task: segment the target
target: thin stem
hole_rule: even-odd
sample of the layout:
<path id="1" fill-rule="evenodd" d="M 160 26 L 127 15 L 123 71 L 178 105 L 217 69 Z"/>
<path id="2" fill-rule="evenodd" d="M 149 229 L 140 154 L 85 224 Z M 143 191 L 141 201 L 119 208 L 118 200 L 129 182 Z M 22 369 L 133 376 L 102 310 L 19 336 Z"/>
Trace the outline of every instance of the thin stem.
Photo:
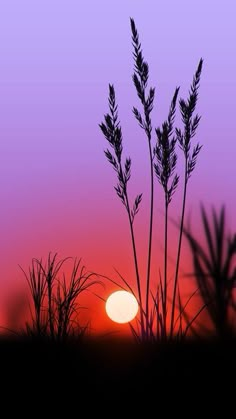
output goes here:
<path id="1" fill-rule="evenodd" d="M 135 238 L 131 213 L 128 195 L 126 188 L 125 189 L 124 193 L 126 202 L 126 207 L 128 215 L 130 230 L 131 235 L 132 245 L 134 260 L 135 270 L 136 276 L 136 280 L 138 291 L 139 300 L 141 320 L 141 324 L 142 336 L 144 336 L 144 329 L 143 308 L 142 298 L 141 285 L 139 272 L 136 245 Z M 119 163 L 120 165 L 120 172 L 122 175 L 122 179 L 123 177 L 123 172 L 121 167 L 121 163 Z"/>
<path id="2" fill-rule="evenodd" d="M 49 322 L 50 332 L 51 338 L 54 338 L 54 332 L 53 317 L 52 300 L 52 287 L 51 278 L 49 278 L 47 282 L 48 300 L 48 306 Z"/>
<path id="3" fill-rule="evenodd" d="M 162 337 L 166 338 L 167 332 L 166 324 L 167 310 L 167 263 L 168 243 L 168 209 L 167 194 L 165 197 L 165 228 L 164 247 L 165 245 L 164 254 L 164 289 L 163 308 L 163 332 L 164 336 Z"/>
<path id="4" fill-rule="evenodd" d="M 134 259 L 135 269 L 136 275 L 136 279 L 138 290 L 139 301 L 140 309 L 140 313 L 141 319 L 140 317 L 141 323 L 141 327 L 143 338 L 144 336 L 144 327 L 143 310 L 142 295 L 141 288 L 139 271 L 138 267 L 138 263 L 136 247 L 134 232 L 133 225 L 131 218 L 131 216 L 129 204 L 128 197 L 126 197 L 127 203 L 128 215 L 129 219 L 130 229 L 131 234 L 132 244 Z"/>
<path id="5" fill-rule="evenodd" d="M 36 321 L 37 335 L 40 336 L 41 334 L 41 307 L 40 303 L 39 303 L 36 308 L 36 314 L 35 312 L 36 317 Z"/>
<path id="6" fill-rule="evenodd" d="M 140 305 L 142 308 L 142 297 L 140 279 L 138 265 L 137 255 L 135 239 L 133 225 L 131 219 L 130 208 L 128 208 L 128 213 L 130 228 L 132 241 L 133 255 L 134 253 L 135 270 L 136 274 L 138 291 Z M 128 196 L 127 199 L 128 201 Z"/>
<path id="7" fill-rule="evenodd" d="M 176 267 L 174 281 L 173 297 L 172 302 L 171 320 L 170 331 L 170 335 L 171 339 L 173 337 L 174 327 L 175 305 L 177 288 L 178 280 L 179 267 L 181 250 L 183 231 L 184 217 L 185 213 L 186 201 L 187 189 L 188 177 L 187 173 L 188 165 L 188 158 L 185 154 L 185 170 L 184 189 L 183 193 L 182 210 L 181 217 L 180 230 L 178 246 L 177 258 L 176 263 Z"/>
<path id="8" fill-rule="evenodd" d="M 153 218 L 154 196 L 154 179 L 153 162 L 153 158 L 151 146 L 151 134 L 149 134 L 148 139 L 149 148 L 150 164 L 150 214 L 149 235 L 148 252 L 147 273 L 146 295 L 146 334 L 148 339 L 149 333 L 149 303 L 150 283 L 151 260 L 152 252 L 152 242 L 153 222 Z"/>

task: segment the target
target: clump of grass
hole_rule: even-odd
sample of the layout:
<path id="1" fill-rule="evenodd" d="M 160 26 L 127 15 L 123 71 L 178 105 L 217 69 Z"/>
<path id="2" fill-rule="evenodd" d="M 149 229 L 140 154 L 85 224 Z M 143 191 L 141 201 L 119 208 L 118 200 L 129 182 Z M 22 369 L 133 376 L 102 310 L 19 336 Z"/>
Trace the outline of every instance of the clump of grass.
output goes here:
<path id="1" fill-rule="evenodd" d="M 206 246 L 205 248 L 195 236 L 191 233 L 189 229 L 184 228 L 184 233 L 187 238 L 191 250 L 194 270 L 193 276 L 196 280 L 201 296 L 214 327 L 217 336 L 223 339 L 235 335 L 236 328 L 232 320 L 232 313 L 235 313 L 236 307 L 235 295 L 236 279 L 235 256 L 236 258 L 236 234 L 226 236 L 226 227 L 225 210 L 223 206 L 219 213 L 212 209 L 211 218 L 202 205 L 201 213 L 203 229 L 206 241 Z"/>
<path id="2" fill-rule="evenodd" d="M 30 333 L 34 333 L 38 336 L 44 336 L 46 332 L 47 328 L 47 321 L 45 317 L 45 313 L 44 306 L 45 296 L 47 288 L 47 283 L 44 271 L 41 267 L 42 265 L 42 260 L 33 259 L 27 273 L 21 268 L 25 276 L 29 289 L 32 300 L 32 306 L 31 315 L 32 323 L 31 327 L 27 322 L 27 329 Z"/>
<path id="3" fill-rule="evenodd" d="M 150 195 L 146 282 L 142 285 L 140 277 L 134 228 L 134 219 L 139 210 L 142 198 L 142 194 L 137 195 L 132 208 L 128 192 L 128 185 L 131 175 L 131 158 L 126 158 L 123 163 L 123 139 L 121 127 L 118 117 L 118 108 L 115 96 L 115 89 L 113 85 L 109 84 L 109 113 L 104 116 L 104 120 L 99 126 L 109 145 L 105 153 L 108 160 L 117 174 L 118 182 L 115 191 L 125 207 L 128 217 L 133 251 L 136 279 L 137 293 L 131 288 L 127 280 L 119 274 L 122 281 L 137 298 L 140 309 L 140 318 L 137 323 L 137 331 L 132 327 L 132 331 L 137 338 L 140 334 L 141 339 L 150 340 L 174 336 L 174 331 L 177 319 L 181 324 L 178 330 L 182 329 L 182 323 L 183 308 L 180 304 L 181 298 L 178 294 L 179 308 L 179 315 L 175 317 L 177 303 L 178 277 L 184 222 L 188 181 L 195 167 L 201 147 L 198 143 L 193 149 L 191 142 L 196 133 L 201 118 L 195 114 L 198 96 L 198 91 L 203 62 L 201 58 L 194 76 L 187 101 L 180 99 L 179 103 L 184 129 L 174 128 L 174 122 L 179 88 L 176 88 L 171 104 L 167 120 L 163 123 L 161 128 L 156 128 L 156 143 L 153 147 L 153 127 L 151 116 L 153 110 L 155 94 L 155 88 L 148 87 L 149 75 L 149 66 L 144 58 L 138 32 L 134 20 L 130 20 L 131 27 L 134 63 L 133 82 L 142 107 L 142 112 L 133 106 L 133 113 L 147 139 L 148 155 L 150 166 Z M 168 257 L 168 211 L 170 203 L 179 182 L 179 176 L 176 172 L 177 157 L 176 146 L 177 142 L 183 152 L 185 164 L 183 197 L 181 217 L 173 291 L 173 296 L 171 302 L 170 330 L 168 332 L 167 320 L 168 302 L 168 271 L 167 267 Z M 164 190 L 165 202 L 164 257 L 164 281 L 160 273 L 155 295 L 151 288 L 151 270 L 153 249 L 152 245 L 154 204 L 154 172 Z"/>
<path id="4" fill-rule="evenodd" d="M 65 341 L 68 337 L 75 336 L 81 336 L 85 333 L 87 326 L 82 326 L 79 321 L 79 315 L 81 307 L 79 303 L 79 296 L 96 284 L 101 282 L 94 279 L 94 274 L 87 272 L 84 266 L 81 266 L 81 260 L 74 259 L 73 267 L 69 279 L 66 278 L 65 274 L 61 272 L 62 267 L 69 258 L 57 260 L 57 254 L 52 255 L 50 253 L 45 264 L 41 259 L 33 259 L 27 274 L 21 267 L 28 284 L 31 298 L 31 323 L 26 324 L 27 331 L 29 335 L 39 338 L 47 337 L 57 341 Z"/>

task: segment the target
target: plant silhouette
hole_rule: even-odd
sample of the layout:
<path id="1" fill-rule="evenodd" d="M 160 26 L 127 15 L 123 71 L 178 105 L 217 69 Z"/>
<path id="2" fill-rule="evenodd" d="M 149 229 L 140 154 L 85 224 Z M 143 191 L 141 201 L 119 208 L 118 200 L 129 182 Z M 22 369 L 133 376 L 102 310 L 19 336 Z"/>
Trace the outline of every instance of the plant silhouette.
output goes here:
<path id="1" fill-rule="evenodd" d="M 180 99 L 179 103 L 184 129 L 174 128 L 174 123 L 179 87 L 175 90 L 167 119 L 160 128 L 155 128 L 156 142 L 154 146 L 152 137 L 153 127 L 151 116 L 153 110 L 155 94 L 155 88 L 148 87 L 149 75 L 149 66 L 144 58 L 138 32 L 134 20 L 130 19 L 132 38 L 134 65 L 133 81 L 137 95 L 142 105 L 142 112 L 133 106 L 133 114 L 147 137 L 148 155 L 150 166 L 150 198 L 147 259 L 147 274 L 145 283 L 141 283 L 134 225 L 134 220 L 141 206 L 142 194 L 139 194 L 131 205 L 128 190 L 128 186 L 131 175 L 131 157 L 123 158 L 123 138 L 121 125 L 119 119 L 114 86 L 109 83 L 109 112 L 104 116 L 104 120 L 99 126 L 105 138 L 108 142 L 109 148 L 105 150 L 105 156 L 117 174 L 118 183 L 115 187 L 116 192 L 127 212 L 133 252 L 137 292 L 131 288 L 126 279 L 119 275 L 127 287 L 132 290 L 138 301 L 140 309 L 140 317 L 137 324 L 137 331 L 131 326 L 134 335 L 144 340 L 151 340 L 169 337 L 174 338 L 176 322 L 181 322 L 181 315 L 176 316 L 177 297 L 179 269 L 187 194 L 187 186 L 191 175 L 194 170 L 201 147 L 199 144 L 192 148 L 192 140 L 196 133 L 201 118 L 195 113 L 198 97 L 198 92 L 203 62 L 201 58 L 194 77 L 187 100 Z M 170 328 L 167 324 L 168 300 L 168 271 L 167 267 L 168 255 L 168 208 L 179 182 L 179 175 L 175 173 L 177 161 L 176 143 L 178 143 L 184 155 L 185 166 L 184 173 L 184 186 L 181 216 L 172 299 L 170 305 Z M 165 196 L 164 260 L 164 280 L 161 275 L 156 285 L 156 291 L 154 294 L 151 287 L 151 268 L 153 248 L 152 246 L 153 228 L 154 198 L 154 173 L 163 188 Z"/>
<path id="2" fill-rule="evenodd" d="M 57 254 L 53 255 L 49 254 L 46 263 L 43 263 L 42 259 L 33 259 L 27 274 L 21 267 L 28 284 L 32 301 L 31 322 L 26 324 L 27 333 L 31 336 L 39 338 L 49 337 L 53 340 L 60 341 L 64 341 L 72 336 L 81 337 L 86 332 L 87 326 L 82 326 L 79 321 L 79 309 L 81 308 L 79 302 L 79 296 L 95 284 L 102 283 L 92 278 L 95 275 L 87 272 L 84 266 L 81 266 L 81 260 L 75 258 L 69 280 L 64 273 L 61 274 L 62 267 L 69 258 L 57 261 Z"/>
<path id="3" fill-rule="evenodd" d="M 154 149 L 154 153 L 155 161 L 154 165 L 155 173 L 159 182 L 163 187 L 165 198 L 165 220 L 164 243 L 165 247 L 164 252 L 164 282 L 162 294 L 162 312 L 163 316 L 162 331 L 163 338 L 166 338 L 167 327 L 166 323 L 167 317 L 167 268 L 168 246 L 168 211 L 170 203 L 179 181 L 179 177 L 176 173 L 171 181 L 171 179 L 175 171 L 177 162 L 177 155 L 175 149 L 177 139 L 173 134 L 173 127 L 176 108 L 176 104 L 179 88 L 176 88 L 171 104 L 167 121 L 163 122 L 162 129 L 156 129 L 157 141 L 156 147 Z M 170 180 L 171 184 L 169 185 Z"/>
<path id="4" fill-rule="evenodd" d="M 179 102 L 182 119 L 184 126 L 183 130 L 176 128 L 176 132 L 177 140 L 182 151 L 183 151 L 185 164 L 184 175 L 184 188 L 183 195 L 181 216 L 179 236 L 175 274 L 174 281 L 173 297 L 172 301 L 170 334 L 173 335 L 174 329 L 175 308 L 176 296 L 178 281 L 179 268 L 183 231 L 186 203 L 188 182 L 195 168 L 198 156 L 202 146 L 198 143 L 191 151 L 192 146 L 191 142 L 195 135 L 200 121 L 200 117 L 197 113 L 195 116 L 195 111 L 197 103 L 199 86 L 203 63 L 201 58 L 189 92 L 189 96 L 186 101 L 182 99 Z"/>
<path id="5" fill-rule="evenodd" d="M 211 218 L 202 205 L 201 210 L 202 221 L 206 243 L 206 248 L 196 239 L 189 229 L 184 228 L 184 233 L 188 240 L 192 255 L 194 271 L 194 275 L 202 298 L 215 329 L 217 336 L 223 339 L 232 336 L 235 332 L 235 325 L 232 321 L 232 314 L 235 314 L 236 306 L 234 292 L 236 285 L 236 270 L 235 266 L 236 246 L 236 234 L 226 236 L 226 228 L 225 209 L 223 206 L 218 215 L 215 209 L 212 209 Z"/>
<path id="6" fill-rule="evenodd" d="M 147 92 L 149 75 L 149 67 L 143 56 L 141 44 L 139 41 L 139 36 L 133 19 L 130 20 L 131 26 L 133 47 L 134 51 L 133 53 L 135 66 L 134 67 L 133 82 L 139 99 L 143 108 L 143 116 L 134 106 L 133 111 L 134 115 L 140 126 L 144 131 L 147 138 L 150 169 L 150 208 L 149 227 L 148 250 L 147 268 L 146 289 L 146 302 L 145 309 L 146 325 L 145 334 L 148 339 L 149 332 L 149 312 L 150 278 L 151 269 L 152 249 L 153 223 L 154 195 L 154 173 L 153 164 L 152 135 L 152 128 L 151 113 L 153 109 L 153 105 L 155 96 L 155 89 L 151 88 Z"/>

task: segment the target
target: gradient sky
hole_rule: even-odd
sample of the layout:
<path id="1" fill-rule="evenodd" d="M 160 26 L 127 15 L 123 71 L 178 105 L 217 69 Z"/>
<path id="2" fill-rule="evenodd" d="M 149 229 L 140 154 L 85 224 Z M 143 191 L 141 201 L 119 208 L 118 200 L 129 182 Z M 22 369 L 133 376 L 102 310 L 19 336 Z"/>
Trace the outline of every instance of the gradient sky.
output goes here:
<path id="1" fill-rule="evenodd" d="M 152 124 L 157 127 L 167 115 L 169 104 L 176 86 L 181 86 L 180 95 L 185 98 L 200 57 L 204 59 L 198 109 L 202 119 L 196 140 L 204 145 L 189 189 L 187 214 L 191 214 L 192 227 L 198 227 L 199 202 L 217 207 L 225 203 L 228 216 L 228 227 L 232 230 L 236 228 L 235 213 L 236 196 L 235 191 L 235 135 L 236 81 L 235 26 L 236 5 L 234 0 L 141 0 L 83 0 L 1 0 L 0 7 L 0 212 L 1 315 L 3 319 L 8 293 L 16 294 L 24 281 L 19 265 L 27 269 L 32 257 L 45 257 L 49 251 L 58 252 L 60 257 L 79 256 L 88 269 L 115 277 L 113 266 L 132 282 L 134 274 L 126 215 L 114 192 L 115 177 L 103 154 L 106 144 L 98 127 L 107 109 L 108 82 L 115 84 L 124 138 L 124 153 L 132 156 L 131 196 L 144 192 L 143 204 L 136 222 L 136 227 L 141 265 L 145 264 L 147 241 L 146 225 L 148 204 L 147 145 L 143 134 L 133 117 L 131 110 L 133 105 L 139 105 L 131 79 L 133 68 L 129 17 L 134 17 L 138 28 L 145 58 L 150 65 L 150 84 L 156 87 L 156 98 Z M 95 331 L 114 331 L 115 327 L 105 315 L 102 301 L 88 295 L 84 299 Z M 157 186 L 154 244 L 157 257 L 162 257 L 162 237 L 157 232 L 162 232 L 162 191 Z M 178 220 L 181 191 L 176 194 L 172 215 Z M 171 257 L 175 257 L 175 233 L 172 229 Z M 98 291 L 105 299 L 113 287 L 107 284 L 106 289 Z M 162 266 L 159 259 L 155 269 Z"/>

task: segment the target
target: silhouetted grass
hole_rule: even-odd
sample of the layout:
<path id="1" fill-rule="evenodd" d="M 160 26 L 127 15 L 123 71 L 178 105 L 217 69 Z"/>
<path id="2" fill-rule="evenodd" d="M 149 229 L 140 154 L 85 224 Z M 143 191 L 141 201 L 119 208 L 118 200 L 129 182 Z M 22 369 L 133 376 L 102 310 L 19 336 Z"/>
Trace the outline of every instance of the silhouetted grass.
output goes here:
<path id="1" fill-rule="evenodd" d="M 74 260 L 73 267 L 69 278 L 67 279 L 64 273 L 61 273 L 62 266 L 70 258 L 67 258 L 57 261 L 57 253 L 53 257 L 50 253 L 45 264 L 40 260 L 34 258 L 27 274 L 22 268 L 28 284 L 33 306 L 33 312 L 31 309 L 31 323 L 27 323 L 27 333 L 31 336 L 39 338 L 51 337 L 50 339 L 58 341 L 64 341 L 73 335 L 82 337 L 87 330 L 87 326 L 82 326 L 79 321 L 79 312 L 81 307 L 79 303 L 79 298 L 82 293 L 94 285 L 100 283 L 99 281 L 92 279 L 95 275 L 86 271 L 85 267 L 81 265 L 81 260 Z"/>
<path id="2" fill-rule="evenodd" d="M 116 192 L 122 203 L 124 205 L 128 215 L 129 225 L 131 236 L 135 267 L 137 288 L 138 290 L 138 298 L 139 306 L 143 308 L 140 276 L 139 271 L 137 254 L 133 224 L 136 215 L 137 215 L 142 198 L 142 194 L 138 195 L 137 196 L 134 202 L 133 207 L 130 205 L 127 186 L 131 176 L 131 157 L 125 159 L 125 164 L 122 163 L 123 141 L 122 131 L 118 117 L 118 107 L 116 103 L 115 90 L 113 85 L 109 85 L 109 106 L 110 114 L 106 114 L 104 118 L 104 122 L 100 124 L 100 127 L 113 152 L 113 155 L 108 148 L 105 152 L 105 154 L 109 162 L 117 174 L 118 182 L 117 186 L 115 188 Z M 141 323 L 142 333 L 144 333 L 144 327 L 143 312 L 141 309 Z"/>
<path id="3" fill-rule="evenodd" d="M 152 247 L 153 225 L 154 194 L 154 175 L 153 164 L 152 135 L 152 130 L 151 113 L 153 109 L 153 105 L 155 96 L 155 88 L 150 88 L 148 92 L 149 67 L 148 64 L 144 59 L 137 29 L 134 20 L 130 19 L 134 52 L 133 53 L 135 65 L 134 68 L 133 80 L 136 91 L 143 108 L 143 116 L 134 106 L 133 112 L 140 126 L 144 131 L 147 138 L 149 155 L 150 171 L 150 207 L 149 228 L 148 251 L 147 267 L 146 290 L 146 303 L 145 310 L 146 324 L 145 335 L 147 339 L 149 336 L 149 310 L 150 288 L 150 277 L 151 269 Z"/>
<path id="4" fill-rule="evenodd" d="M 173 338 L 176 331 L 176 324 L 179 320 L 178 336 L 182 335 L 182 317 L 184 313 L 180 296 L 178 296 L 178 305 L 176 300 L 178 287 L 178 279 L 185 211 L 188 181 L 195 168 L 198 155 L 201 149 L 199 144 L 192 148 L 192 140 L 195 135 L 201 118 L 195 112 L 197 102 L 199 85 L 203 62 L 201 58 L 191 86 L 188 99 L 179 101 L 181 115 L 184 126 L 183 130 L 174 127 L 177 99 L 180 88 L 176 88 L 170 107 L 167 119 L 160 128 L 156 128 L 156 145 L 152 146 L 152 123 L 151 116 L 153 109 L 155 94 L 155 88 L 148 88 L 149 72 L 149 65 L 144 59 L 138 32 L 134 20 L 130 20 L 131 27 L 134 63 L 134 73 L 132 78 L 137 94 L 142 106 L 142 112 L 133 106 L 133 113 L 140 126 L 145 133 L 147 139 L 150 168 L 150 208 L 148 234 L 147 265 L 146 283 L 141 282 L 134 229 L 134 219 L 139 210 L 143 194 L 137 195 L 132 208 L 129 198 L 128 185 L 131 175 L 131 158 L 126 158 L 123 164 L 123 140 L 122 131 L 119 119 L 114 86 L 109 84 L 109 113 L 104 116 L 104 121 L 99 126 L 109 145 L 109 149 L 104 152 L 117 175 L 118 183 L 115 189 L 118 196 L 121 200 L 127 211 L 133 251 L 136 279 L 137 293 L 130 286 L 127 280 L 119 274 L 123 283 L 137 298 L 140 310 L 140 317 L 137 321 L 137 329 L 131 326 L 133 334 L 143 340 L 154 340 L 168 337 Z M 183 198 L 181 216 L 173 290 L 173 294 L 170 304 L 167 305 L 169 284 L 168 275 L 168 208 L 179 181 L 179 176 L 176 172 L 177 155 L 176 148 L 177 142 L 183 152 L 185 161 Z M 155 285 L 156 291 L 152 290 L 150 280 L 152 256 L 153 217 L 154 203 L 154 171 L 160 183 L 164 190 L 165 200 L 164 256 L 164 279 L 160 272 L 159 279 Z M 168 330 L 167 319 L 167 313 L 169 305 L 171 311 L 170 316 L 170 330 Z M 179 315 L 175 316 L 177 310 L 179 305 Z"/>
<path id="5" fill-rule="evenodd" d="M 184 127 L 183 131 L 176 129 L 177 140 L 184 155 L 185 164 L 184 179 L 184 186 L 181 217 L 179 235 L 179 241 L 178 245 L 176 265 L 174 281 L 173 297 L 172 302 L 171 316 L 170 335 L 173 336 L 175 319 L 175 305 L 177 288 L 181 249 L 183 232 L 184 220 L 186 204 L 187 190 L 187 186 L 190 178 L 195 168 L 198 156 L 202 146 L 200 146 L 198 142 L 191 151 L 192 145 L 192 140 L 196 134 L 197 129 L 200 121 L 200 116 L 195 113 L 197 103 L 199 86 L 203 63 L 201 58 L 189 92 L 189 96 L 186 101 L 182 99 L 180 101 L 180 110 Z"/>
<path id="6" fill-rule="evenodd" d="M 202 205 L 201 212 L 203 228 L 206 241 L 206 248 L 200 242 L 188 229 L 184 228 L 184 233 L 189 242 L 192 255 L 194 270 L 193 275 L 196 280 L 202 298 L 214 327 L 217 336 L 224 339 L 234 335 L 236 330 L 235 317 L 236 304 L 235 299 L 236 277 L 235 257 L 236 255 L 236 234 L 232 235 L 226 235 L 226 229 L 225 210 L 223 206 L 218 215 L 214 209 L 213 209 L 210 217 Z"/>
<path id="7" fill-rule="evenodd" d="M 47 328 L 47 321 L 45 317 L 44 308 L 44 303 L 47 284 L 46 278 L 44 272 L 41 268 L 42 261 L 40 261 L 33 259 L 30 267 L 27 274 L 21 267 L 24 274 L 29 287 L 30 293 L 33 303 L 33 312 L 31 311 L 32 324 L 31 329 L 39 336 L 44 336 L 46 332 Z"/>
<path id="8" fill-rule="evenodd" d="M 177 155 L 175 150 L 176 142 L 177 140 L 173 134 L 173 127 L 176 108 L 176 104 L 179 88 L 176 88 L 171 104 L 167 121 L 163 122 L 162 129 L 156 129 L 157 140 L 157 144 L 154 150 L 154 155 L 155 159 L 154 166 L 155 172 L 158 179 L 163 188 L 165 196 L 165 214 L 164 251 L 164 284 L 162 287 L 163 291 L 161 300 L 162 304 L 163 321 L 161 325 L 162 330 L 161 334 L 163 338 L 166 338 L 167 330 L 166 317 L 167 319 L 167 269 L 168 247 L 168 209 L 173 195 L 178 185 L 179 177 L 176 173 L 171 181 L 171 179 L 175 171 L 177 162 Z M 170 180 L 171 184 L 169 185 Z"/>

